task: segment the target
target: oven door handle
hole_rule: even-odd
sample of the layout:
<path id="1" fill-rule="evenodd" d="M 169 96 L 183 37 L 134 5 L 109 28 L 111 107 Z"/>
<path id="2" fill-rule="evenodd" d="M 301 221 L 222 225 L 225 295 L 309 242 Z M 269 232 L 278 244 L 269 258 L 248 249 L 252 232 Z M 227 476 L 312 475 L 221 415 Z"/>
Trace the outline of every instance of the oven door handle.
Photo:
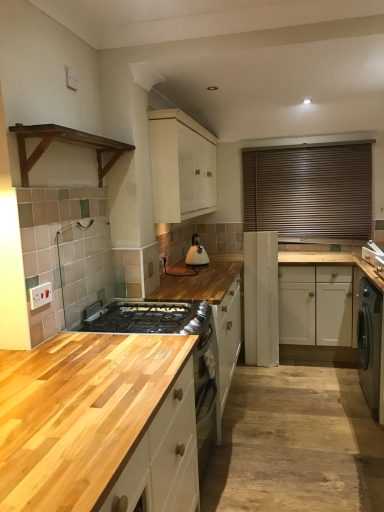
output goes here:
<path id="1" fill-rule="evenodd" d="M 209 419 L 216 405 L 217 401 L 217 388 L 215 388 L 215 393 L 210 405 L 210 406 L 206 414 L 200 419 L 196 425 L 196 427 L 197 429 L 205 425 L 205 424 Z"/>

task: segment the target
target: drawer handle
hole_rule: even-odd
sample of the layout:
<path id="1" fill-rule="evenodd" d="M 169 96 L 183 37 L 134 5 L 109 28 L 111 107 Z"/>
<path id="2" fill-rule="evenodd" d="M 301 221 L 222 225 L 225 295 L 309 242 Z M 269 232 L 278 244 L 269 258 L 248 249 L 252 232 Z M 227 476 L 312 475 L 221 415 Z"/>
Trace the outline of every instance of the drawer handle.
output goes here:
<path id="1" fill-rule="evenodd" d="M 309 292 L 308 296 L 309 294 L 309 297 L 313 298 L 315 295 L 315 293 L 313 292 Z"/>
<path id="2" fill-rule="evenodd" d="M 369 256 L 365 256 L 366 261 L 370 261 L 371 259 L 371 257 Z"/>
<path id="3" fill-rule="evenodd" d="M 183 389 L 181 388 L 177 389 L 174 389 L 173 396 L 174 399 L 180 401 L 182 401 L 183 397 Z"/>
<path id="4" fill-rule="evenodd" d="M 183 444 L 178 444 L 177 446 L 176 444 L 175 454 L 181 456 L 179 457 L 183 457 L 185 453 L 185 445 Z"/>
<path id="5" fill-rule="evenodd" d="M 338 274 L 336 273 L 332 273 L 331 276 L 332 278 L 336 278 Z"/>
<path id="6" fill-rule="evenodd" d="M 200 169 L 196 169 L 195 172 L 196 175 L 200 175 Z"/>
<path id="7" fill-rule="evenodd" d="M 207 173 L 207 177 L 212 177 L 212 172 L 208 171 Z"/>
<path id="8" fill-rule="evenodd" d="M 221 310 L 222 308 L 222 312 L 227 312 L 228 311 L 228 307 L 226 306 L 222 306 Z"/>
<path id="9" fill-rule="evenodd" d="M 120 497 L 118 496 L 114 496 L 111 506 L 111 512 L 127 512 L 128 508 L 128 498 L 125 494 Z"/>
<path id="10" fill-rule="evenodd" d="M 381 272 L 382 271 L 382 267 L 381 266 L 377 266 L 377 272 Z"/>
<path id="11" fill-rule="evenodd" d="M 234 296 L 235 294 L 234 290 L 230 290 L 229 294 L 230 296 Z"/>
<path id="12" fill-rule="evenodd" d="M 232 321 L 228 321 L 227 324 L 227 330 L 231 330 L 233 323 L 232 325 Z"/>
<path id="13" fill-rule="evenodd" d="M 239 279 L 237 279 L 237 284 L 240 285 L 241 284 L 241 280 Z"/>
<path id="14" fill-rule="evenodd" d="M 347 295 L 347 297 L 352 297 L 352 292 L 348 292 Z"/>

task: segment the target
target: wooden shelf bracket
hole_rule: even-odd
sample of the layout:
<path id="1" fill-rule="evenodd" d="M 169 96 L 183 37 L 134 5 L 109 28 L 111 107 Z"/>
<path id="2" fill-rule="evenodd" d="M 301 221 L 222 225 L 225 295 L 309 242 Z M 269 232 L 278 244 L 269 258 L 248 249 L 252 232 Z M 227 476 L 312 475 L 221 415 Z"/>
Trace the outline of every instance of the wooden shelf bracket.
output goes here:
<path id="1" fill-rule="evenodd" d="M 17 138 L 22 184 L 23 187 L 29 187 L 29 173 L 33 167 L 54 140 L 58 141 L 90 148 L 96 150 L 98 166 L 98 185 L 102 188 L 102 181 L 105 176 L 121 156 L 125 152 L 134 150 L 135 146 L 127 143 L 80 131 L 54 124 L 31 125 L 27 126 L 18 123 L 14 126 L 9 127 L 10 132 L 15 132 Z M 29 156 L 27 156 L 26 139 L 30 138 L 40 138 L 41 140 Z M 106 153 L 110 154 L 109 158 L 103 165 L 103 160 L 102 156 Z"/>

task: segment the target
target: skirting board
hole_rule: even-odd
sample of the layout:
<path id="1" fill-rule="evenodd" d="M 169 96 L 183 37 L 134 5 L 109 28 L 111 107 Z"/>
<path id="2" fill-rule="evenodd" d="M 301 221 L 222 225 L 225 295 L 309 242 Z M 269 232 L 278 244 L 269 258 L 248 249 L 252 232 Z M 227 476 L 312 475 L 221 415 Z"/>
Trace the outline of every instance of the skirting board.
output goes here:
<path id="1" fill-rule="evenodd" d="M 355 364 L 357 365 L 357 349 L 349 347 L 321 347 L 313 346 L 291 345 L 284 345 L 280 345 L 280 362 L 293 361 L 324 362 L 344 363 Z"/>

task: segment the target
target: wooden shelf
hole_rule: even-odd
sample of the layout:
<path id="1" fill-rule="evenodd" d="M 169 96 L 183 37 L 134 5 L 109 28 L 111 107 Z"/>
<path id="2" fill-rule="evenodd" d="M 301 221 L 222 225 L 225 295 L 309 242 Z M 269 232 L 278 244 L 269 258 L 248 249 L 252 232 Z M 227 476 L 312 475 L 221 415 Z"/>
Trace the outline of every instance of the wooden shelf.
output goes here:
<path id="1" fill-rule="evenodd" d="M 25 126 L 21 124 L 17 124 L 8 128 L 10 132 L 16 133 L 18 145 L 22 184 L 23 187 L 29 187 L 29 172 L 47 149 L 50 145 L 52 141 L 58 141 L 90 148 L 95 149 L 97 157 L 99 182 L 99 187 L 102 187 L 102 181 L 104 177 L 121 156 L 125 152 L 134 150 L 136 146 L 122 142 L 54 124 L 45 124 Z M 27 158 L 26 145 L 25 141 L 30 138 L 41 138 L 40 142 Z M 108 155 L 107 159 L 103 159 L 103 155 Z"/>

